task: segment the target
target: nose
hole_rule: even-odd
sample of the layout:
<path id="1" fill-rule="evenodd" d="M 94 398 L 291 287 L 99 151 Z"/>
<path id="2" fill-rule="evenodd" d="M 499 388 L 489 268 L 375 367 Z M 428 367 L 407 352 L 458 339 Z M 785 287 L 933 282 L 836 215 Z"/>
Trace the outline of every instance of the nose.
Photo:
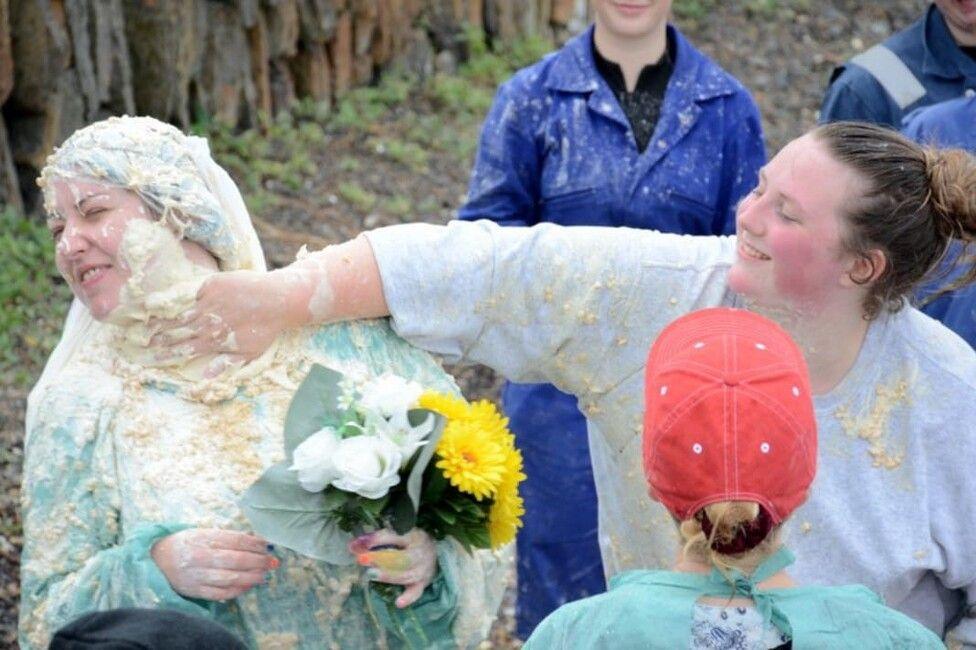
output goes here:
<path id="1" fill-rule="evenodd" d="M 751 194 L 745 197 L 739 204 L 737 209 L 736 220 L 737 231 L 744 230 L 755 236 L 760 236 L 764 234 L 765 228 L 764 221 L 761 213 L 763 208 L 762 203 L 762 197 L 756 197 Z"/>
<path id="2" fill-rule="evenodd" d="M 69 219 L 64 228 L 59 239 L 57 246 L 59 252 L 69 259 L 76 257 L 87 250 L 91 246 L 91 241 L 86 230 L 73 220 Z"/>

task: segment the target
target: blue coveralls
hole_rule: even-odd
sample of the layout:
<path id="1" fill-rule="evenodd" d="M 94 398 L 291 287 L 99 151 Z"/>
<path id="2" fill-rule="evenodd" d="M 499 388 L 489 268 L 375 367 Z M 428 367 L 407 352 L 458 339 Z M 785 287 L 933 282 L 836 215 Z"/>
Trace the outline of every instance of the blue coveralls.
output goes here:
<path id="1" fill-rule="evenodd" d="M 572 225 L 623 226 L 692 234 L 733 233 L 735 204 L 754 186 L 765 157 L 758 107 L 741 84 L 694 48 L 673 26 L 668 27 L 669 38 L 675 45 L 675 61 L 654 135 L 644 152 L 639 152 L 630 125 L 614 94 L 596 68 L 591 48 L 592 27 L 537 63 L 522 70 L 500 87 L 483 128 L 467 201 L 458 214 L 462 220 L 490 219 L 506 225 L 524 226 L 544 222 Z M 525 460 L 525 525 L 518 537 L 518 635 L 526 639 L 540 620 L 563 603 L 606 590 L 598 543 L 596 500 L 584 421 L 574 398 L 547 384 L 509 384 L 504 388 L 503 403 Z"/>
<path id="2" fill-rule="evenodd" d="M 964 96 L 967 90 L 976 90 L 976 62 L 965 54 L 955 42 L 941 14 L 932 4 L 923 17 L 905 29 L 893 35 L 882 43 L 866 50 L 835 70 L 821 108 L 820 121 L 824 123 L 842 120 L 857 120 L 874 122 L 900 128 L 905 115 L 917 108 Z"/>
<path id="3" fill-rule="evenodd" d="M 905 119 L 903 133 L 919 142 L 944 147 L 963 148 L 976 155 L 976 93 L 971 95 L 916 110 Z M 924 312 L 942 322 L 966 340 L 972 347 L 976 348 L 976 285 L 970 285 L 937 299 L 923 308 Z M 922 295 L 926 295 L 946 282 L 942 279 L 923 289 Z"/>
<path id="4" fill-rule="evenodd" d="M 915 110 L 905 118 L 902 131 L 906 135 L 919 142 L 947 148 L 963 148 L 976 155 L 976 89 L 965 96 Z"/>

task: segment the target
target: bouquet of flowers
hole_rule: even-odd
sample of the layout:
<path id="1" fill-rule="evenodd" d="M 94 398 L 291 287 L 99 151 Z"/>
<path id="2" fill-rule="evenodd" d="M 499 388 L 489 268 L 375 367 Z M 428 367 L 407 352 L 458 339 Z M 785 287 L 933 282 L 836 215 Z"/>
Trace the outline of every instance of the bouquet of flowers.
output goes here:
<path id="1" fill-rule="evenodd" d="M 392 374 L 361 381 L 315 364 L 294 396 L 286 416 L 284 438 L 286 460 L 269 468 L 245 494 L 240 505 L 259 535 L 311 557 L 339 564 L 352 561 L 345 549 L 348 536 L 388 526 L 400 535 L 417 526 L 436 540 L 453 537 L 465 548 L 495 548 L 513 540 L 524 510 L 517 486 L 524 478 L 521 455 L 503 417 L 489 401 L 470 403 L 458 396 L 424 390 L 422 386 Z"/>

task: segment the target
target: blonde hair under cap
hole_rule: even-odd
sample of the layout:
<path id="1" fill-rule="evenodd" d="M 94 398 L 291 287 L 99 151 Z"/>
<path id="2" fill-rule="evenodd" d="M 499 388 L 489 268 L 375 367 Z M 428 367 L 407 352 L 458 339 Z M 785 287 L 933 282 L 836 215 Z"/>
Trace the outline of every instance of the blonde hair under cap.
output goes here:
<path id="1" fill-rule="evenodd" d="M 171 227 L 178 236 L 201 245 L 216 258 L 222 270 L 267 270 L 264 255 L 239 190 L 226 171 L 213 160 L 205 138 L 185 135 L 174 127 L 153 118 L 124 116 L 110 118 L 79 129 L 49 156 L 38 180 L 45 196 L 45 211 L 55 215 L 52 180 L 56 178 L 90 180 L 128 189 L 136 193 L 163 223 Z M 72 358 L 92 333 L 96 324 L 88 309 L 75 297 L 68 313 L 60 340 L 46 363 L 41 376 L 28 397 L 27 431 L 36 416 L 36 404 L 44 388 Z"/>

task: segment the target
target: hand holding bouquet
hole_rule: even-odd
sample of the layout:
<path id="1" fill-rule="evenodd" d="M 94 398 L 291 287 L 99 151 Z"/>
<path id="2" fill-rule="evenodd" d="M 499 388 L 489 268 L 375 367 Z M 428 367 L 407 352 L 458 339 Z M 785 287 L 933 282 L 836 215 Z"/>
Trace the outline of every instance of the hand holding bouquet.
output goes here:
<path id="1" fill-rule="evenodd" d="M 293 398 L 285 421 L 285 461 L 269 468 L 244 496 L 241 505 L 257 532 L 273 542 L 309 556 L 336 564 L 360 563 L 373 565 L 389 560 L 378 546 L 349 548 L 350 537 L 389 528 L 400 537 L 417 527 L 437 541 L 451 536 L 465 548 L 496 548 L 513 540 L 524 510 L 517 486 L 524 478 L 522 460 L 506 421 L 488 401 L 472 403 L 453 395 L 426 391 L 419 385 L 392 374 L 361 381 L 315 364 Z"/>

